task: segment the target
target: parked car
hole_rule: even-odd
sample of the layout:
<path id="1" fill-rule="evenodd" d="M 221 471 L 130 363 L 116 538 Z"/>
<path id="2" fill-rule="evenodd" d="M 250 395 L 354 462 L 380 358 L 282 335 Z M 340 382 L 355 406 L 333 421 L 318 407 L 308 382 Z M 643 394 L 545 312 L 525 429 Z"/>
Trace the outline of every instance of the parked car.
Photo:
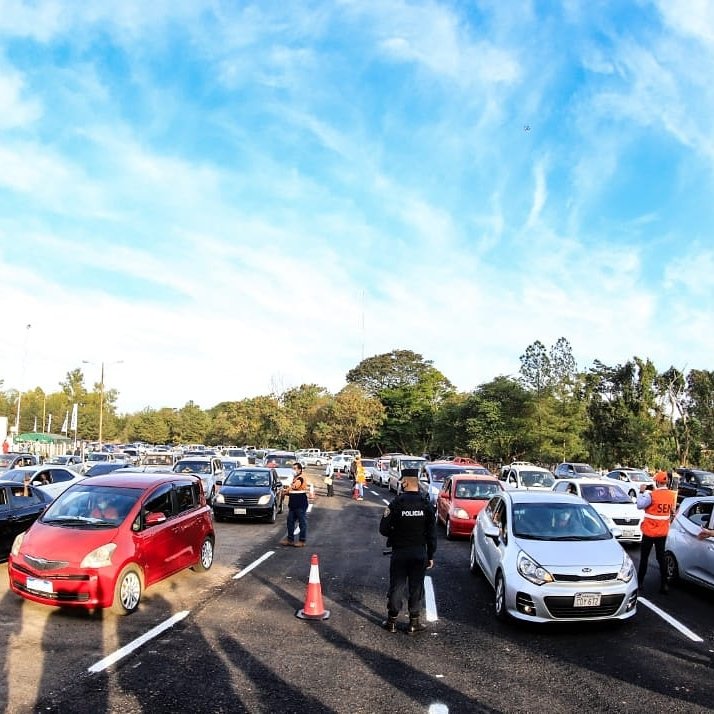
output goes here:
<path id="1" fill-rule="evenodd" d="M 268 468 L 284 467 L 291 468 L 293 464 L 298 462 L 295 452 L 289 451 L 279 451 L 275 450 L 266 453 L 264 457 L 261 465 Z"/>
<path id="2" fill-rule="evenodd" d="M 438 496 L 442 490 L 446 479 L 457 474 L 467 474 L 474 475 L 491 476 L 489 470 L 476 462 L 470 465 L 457 463 L 451 460 L 447 461 L 443 461 L 425 462 L 421 464 L 419 474 L 420 489 L 430 500 L 432 504 L 436 506 Z"/>
<path id="3" fill-rule="evenodd" d="M 365 478 L 367 482 L 374 483 L 377 475 L 376 470 L 376 459 L 368 458 L 360 458 L 360 460 L 365 472 Z"/>
<path id="4" fill-rule="evenodd" d="M 712 514 L 714 507 L 714 497 L 710 496 L 688 497 L 681 502 L 670 527 L 665 546 L 665 562 L 668 581 L 686 580 L 710 588 L 714 588 L 714 539 L 708 538 L 701 540 L 697 537 L 702 528 L 714 529 Z"/>
<path id="5" fill-rule="evenodd" d="M 350 469 L 350 466 L 353 460 L 353 457 L 341 454 L 338 454 L 331 457 L 330 462 L 328 463 L 325 471 L 325 475 L 333 475 L 341 473 L 348 473 Z"/>
<path id="6" fill-rule="evenodd" d="M 55 498 L 76 482 L 81 481 L 84 477 L 71 468 L 51 465 L 46 466 L 33 465 L 16 468 L 4 473 L 1 478 L 19 484 L 27 483 L 47 493 L 51 498 Z"/>
<path id="7" fill-rule="evenodd" d="M 55 455 L 45 460 L 44 465 L 48 465 L 52 464 L 72 467 L 75 466 L 80 466 L 82 463 L 82 458 L 78 455 L 67 454 L 63 455 Z"/>
<path id="8" fill-rule="evenodd" d="M 632 499 L 636 498 L 640 491 L 640 487 L 642 484 L 654 486 L 654 482 L 651 476 L 643 470 L 625 467 L 620 467 L 611 471 L 606 474 L 606 478 L 612 479 L 618 481 L 620 486 L 625 490 Z"/>
<path id="9" fill-rule="evenodd" d="M 388 486 L 389 490 L 398 493 L 401 491 L 401 485 L 402 479 L 406 476 L 414 476 L 418 477 L 422 467 L 426 462 L 426 458 L 408 455 L 395 455 L 390 457 L 389 470 L 389 481 Z"/>
<path id="10" fill-rule="evenodd" d="M 446 477 L 436 501 L 436 514 L 437 522 L 441 522 L 445 526 L 447 539 L 451 539 L 457 536 L 469 537 L 473 530 L 478 514 L 494 494 L 498 493 L 503 490 L 499 480 L 492 476 L 474 475 L 464 475 L 460 474 Z"/>
<path id="11" fill-rule="evenodd" d="M 389 465 L 390 457 L 384 457 L 384 456 L 377 459 L 375 465 L 373 482 L 383 487 L 387 487 L 389 482 Z"/>
<path id="12" fill-rule="evenodd" d="M 600 474 L 590 465 L 586 463 L 572 462 L 565 462 L 558 464 L 554 472 L 554 476 L 556 479 L 563 478 L 577 478 L 581 477 L 594 478 L 599 478 Z"/>
<path id="13" fill-rule="evenodd" d="M 220 521 L 232 518 L 257 518 L 264 519 L 271 523 L 276 521 L 278 510 L 278 493 L 282 486 L 281 482 L 275 469 L 250 466 L 233 469 L 229 472 L 214 501 L 213 508 L 216 520 Z"/>
<path id="14" fill-rule="evenodd" d="M 224 456 L 237 461 L 240 466 L 249 466 L 249 454 L 246 450 L 241 448 L 230 447 L 225 450 Z"/>
<path id="15" fill-rule="evenodd" d="M 201 479 L 208 504 L 212 503 L 216 493 L 216 486 L 218 482 L 222 482 L 224 477 L 224 473 L 221 459 L 217 456 L 192 456 L 182 458 L 177 461 L 173 468 L 174 473 L 192 473 L 198 475 Z"/>
<path id="16" fill-rule="evenodd" d="M 566 494 L 517 490 L 511 490 L 495 495 L 480 513 L 470 540 L 470 568 L 472 572 L 482 571 L 494 590 L 494 615 L 502 621 L 511 617 L 532 622 L 627 619 L 636 613 L 638 585 L 633 563 L 602 519 L 589 503 Z"/>
<path id="17" fill-rule="evenodd" d="M 187 474 L 127 474 L 120 471 L 105 476 L 86 478 L 63 493 L 26 532 L 17 536 L 13 544 L 8 563 L 9 586 L 18 595 L 42 604 L 70 606 L 91 609 L 112 607 L 117 614 L 129 614 L 138 608 L 144 589 L 186 568 L 202 571 L 209 570 L 213 561 L 215 538 L 212 515 L 198 478 Z"/>
<path id="18" fill-rule="evenodd" d="M 25 486 L 14 481 L 0 480 L 0 560 L 4 560 L 8 557 L 13 541 L 18 534 L 28 529 L 53 500 L 49 494 L 34 486 Z"/>
<path id="19" fill-rule="evenodd" d="M 637 508 L 631 498 L 619 484 L 607 479 L 565 479 L 557 481 L 553 489 L 557 493 L 569 493 L 584 499 L 592 505 L 609 527 L 619 529 L 620 533 L 616 538 L 622 543 L 640 543 L 642 539 L 641 524 L 644 517 L 644 511 Z"/>
<path id="20" fill-rule="evenodd" d="M 499 478 L 505 489 L 530 490 L 551 490 L 555 483 L 555 479 L 552 473 L 547 469 L 528 463 L 521 463 L 515 462 L 505 469 L 502 469 Z"/>
<path id="21" fill-rule="evenodd" d="M 682 468 L 678 468 L 674 470 L 680 475 L 678 490 L 677 500 L 681 501 L 685 498 L 691 497 L 708 496 L 714 495 L 714 473 L 700 469 Z"/>

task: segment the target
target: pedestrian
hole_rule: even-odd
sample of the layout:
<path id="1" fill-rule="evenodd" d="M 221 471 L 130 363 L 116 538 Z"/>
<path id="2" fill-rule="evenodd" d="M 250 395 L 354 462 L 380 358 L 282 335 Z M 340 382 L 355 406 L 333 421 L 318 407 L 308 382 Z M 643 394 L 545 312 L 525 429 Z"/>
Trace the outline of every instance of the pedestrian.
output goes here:
<path id="1" fill-rule="evenodd" d="M 364 492 L 364 485 L 366 481 L 366 472 L 361 462 L 361 458 L 357 456 L 354 461 L 355 467 L 355 476 L 354 474 L 355 483 L 354 487 L 356 491 L 356 500 L 364 500 L 363 496 Z"/>
<path id="2" fill-rule="evenodd" d="M 288 500 L 287 531 L 287 536 L 279 543 L 286 546 L 305 547 L 307 532 L 307 523 L 306 514 L 308 506 L 308 488 L 302 473 L 302 465 L 296 462 L 293 466 L 294 477 L 290 486 L 285 489 L 285 496 Z M 299 526 L 299 540 L 295 542 L 295 530 L 296 522 Z"/>
<path id="3" fill-rule="evenodd" d="M 660 570 L 660 593 L 668 593 L 668 586 L 665 559 L 665 544 L 671 521 L 676 505 L 676 493 L 669 489 L 667 483 L 667 473 L 660 468 L 654 475 L 655 488 L 646 484 L 640 485 L 640 494 L 637 498 L 636 504 L 638 509 L 644 510 L 644 518 L 641 525 L 643 535 L 641 544 L 638 574 L 639 592 L 643 592 L 649 557 L 654 545 L 656 557 Z"/>
<path id="4" fill-rule="evenodd" d="M 9 443 L 7 438 L 5 438 L 2 444 L 2 453 L 5 454 L 9 453 L 10 448 Z"/>
<path id="5" fill-rule="evenodd" d="M 330 497 L 334 496 L 333 477 L 331 473 L 324 477 L 324 482 L 326 486 L 327 490 L 327 496 Z"/>
<path id="6" fill-rule="evenodd" d="M 405 590 L 408 594 L 409 625 L 407 631 L 410 635 L 425 629 L 420 619 L 424 588 L 425 570 L 433 567 L 436 548 L 435 514 L 431 503 L 421 495 L 417 476 L 408 476 L 403 478 L 402 492 L 387 507 L 380 522 L 379 531 L 387 540 L 392 549 L 390 563 L 390 578 L 387 605 L 387 618 L 381 625 L 390 633 L 397 632 L 397 619 L 402 608 Z"/>

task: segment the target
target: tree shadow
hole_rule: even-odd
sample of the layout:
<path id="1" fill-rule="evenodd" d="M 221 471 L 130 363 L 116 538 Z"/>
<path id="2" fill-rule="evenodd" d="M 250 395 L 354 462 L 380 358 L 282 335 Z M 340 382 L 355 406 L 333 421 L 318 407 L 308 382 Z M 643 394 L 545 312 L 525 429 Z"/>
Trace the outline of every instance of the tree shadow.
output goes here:
<path id="1" fill-rule="evenodd" d="M 3 621 L 0 639 L 0 704 L 4 703 L 2 707 L 3 712 L 12 711 L 10 699 L 10 675 L 9 668 L 10 654 L 9 649 L 12 636 L 21 633 L 23 622 L 23 600 L 9 589 L 0 601 L 0 610 L 3 614 Z"/>

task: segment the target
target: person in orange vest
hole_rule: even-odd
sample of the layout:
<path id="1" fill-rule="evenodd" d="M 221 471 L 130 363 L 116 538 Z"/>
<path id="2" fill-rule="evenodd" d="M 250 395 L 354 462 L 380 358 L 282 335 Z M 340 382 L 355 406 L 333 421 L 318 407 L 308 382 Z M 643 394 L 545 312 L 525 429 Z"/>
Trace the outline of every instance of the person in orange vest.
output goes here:
<path id="1" fill-rule="evenodd" d="M 674 491 L 669 489 L 667 484 L 668 480 L 666 472 L 660 469 L 654 474 L 655 488 L 647 488 L 646 484 L 640 485 L 640 494 L 636 501 L 637 508 L 645 511 L 644 518 L 641 525 L 643 535 L 642 539 L 638 575 L 639 591 L 642 593 L 650 555 L 653 545 L 660 570 L 660 593 L 668 593 L 665 559 L 665 544 L 670 525 L 676 506 L 676 495 Z"/>

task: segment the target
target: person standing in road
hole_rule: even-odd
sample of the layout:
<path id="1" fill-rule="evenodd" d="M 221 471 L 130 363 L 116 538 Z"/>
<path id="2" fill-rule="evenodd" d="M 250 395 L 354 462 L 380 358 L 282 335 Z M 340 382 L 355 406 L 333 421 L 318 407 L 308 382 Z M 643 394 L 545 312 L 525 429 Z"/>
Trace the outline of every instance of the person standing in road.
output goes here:
<path id="1" fill-rule="evenodd" d="M 332 473 L 327 473 L 329 474 L 325 476 L 324 480 L 327 490 L 327 496 L 330 497 L 334 496 L 334 491 L 333 478 Z"/>
<path id="2" fill-rule="evenodd" d="M 307 528 L 306 514 L 308 506 L 308 488 L 302 473 L 302 465 L 296 462 L 293 466 L 294 477 L 290 486 L 284 492 L 288 500 L 287 537 L 280 541 L 281 545 L 289 546 L 304 547 L 306 542 Z M 299 526 L 299 540 L 295 542 L 295 528 L 296 522 Z"/>
<path id="3" fill-rule="evenodd" d="M 364 494 L 364 485 L 366 482 L 366 473 L 364 467 L 361 462 L 361 458 L 357 456 L 354 461 L 355 469 L 355 487 L 357 495 L 355 500 L 364 500 L 363 496 Z"/>
<path id="4" fill-rule="evenodd" d="M 409 635 L 426 629 L 420 620 L 424 588 L 425 570 L 433 567 L 436 548 L 435 514 L 431 503 L 422 496 L 419 490 L 418 477 L 403 477 L 403 489 L 385 510 L 379 525 L 379 534 L 386 536 L 392 548 L 387 608 L 387 618 L 381 625 L 390 633 L 397 632 L 397 619 L 403 605 L 404 595 L 408 589 Z"/>
<path id="5" fill-rule="evenodd" d="M 3 440 L 2 447 L 2 453 L 5 454 L 9 453 L 10 447 L 7 438 Z"/>
<path id="6" fill-rule="evenodd" d="M 645 511 L 641 527 L 643 535 L 641 545 L 638 574 L 639 593 L 643 592 L 649 558 L 653 545 L 660 570 L 660 593 L 668 593 L 665 559 L 665 544 L 670 525 L 676 506 L 676 493 L 667 487 L 667 473 L 661 469 L 654 474 L 655 490 L 648 489 L 646 484 L 640 485 L 640 494 L 637 498 L 637 508 Z"/>

